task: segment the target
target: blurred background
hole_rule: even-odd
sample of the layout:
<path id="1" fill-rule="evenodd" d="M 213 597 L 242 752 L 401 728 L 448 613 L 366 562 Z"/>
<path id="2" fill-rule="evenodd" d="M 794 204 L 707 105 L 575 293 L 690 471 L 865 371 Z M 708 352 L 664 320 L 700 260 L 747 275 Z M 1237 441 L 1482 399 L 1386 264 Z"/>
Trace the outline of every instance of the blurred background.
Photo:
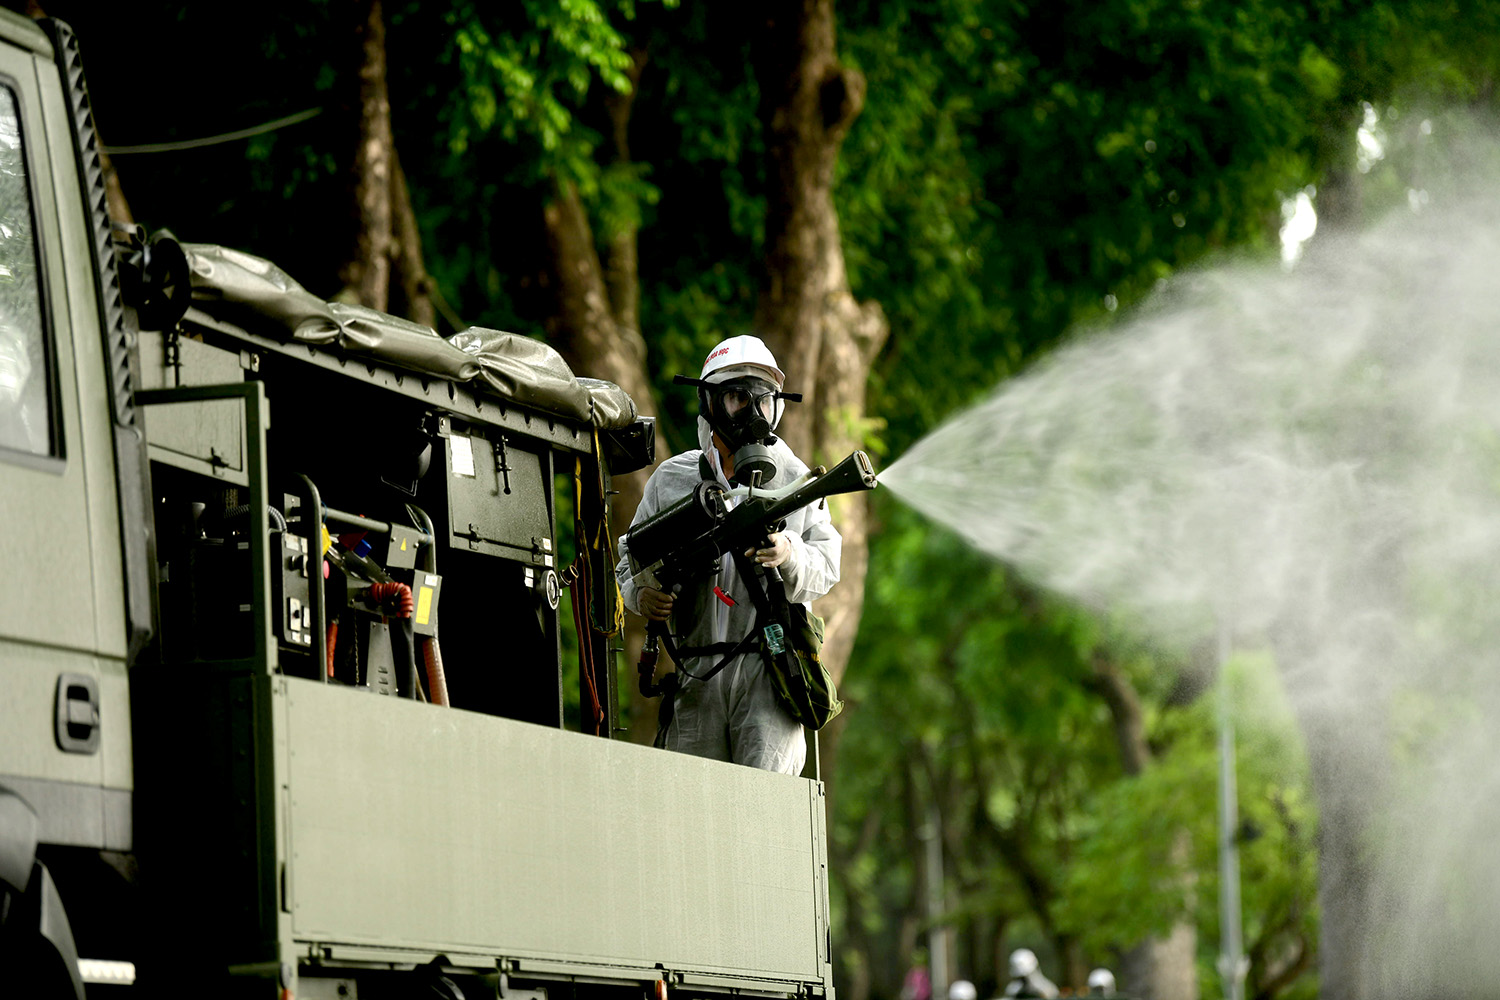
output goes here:
<path id="1" fill-rule="evenodd" d="M 1005 380 L 1044 362 L 1076 330 L 1110 328 L 1178 271 L 1229 256 L 1295 269 L 1305 243 L 1408 207 L 1411 164 L 1404 153 L 1437 109 L 1493 109 L 1500 61 L 1500 4 L 1473 0 L 813 0 L 740 4 L 638 0 L 302 0 L 264 5 L 48 3 L 39 12 L 70 22 L 81 40 L 99 132 L 110 153 L 115 218 L 271 258 L 310 290 L 407 315 L 446 335 L 476 324 L 543 338 L 581 374 L 619 382 L 659 424 L 658 458 L 694 446 L 692 393 L 670 387 L 721 337 L 758 332 L 808 399 L 782 431 L 810 464 L 866 448 L 884 465 Z M 1012 950 L 1029 947 L 1058 986 L 1083 993 L 1090 969 L 1107 965 L 1135 995 L 1181 1000 L 1224 993 L 1220 972 L 1217 648 L 1149 641 L 1131 617 L 1061 598 L 881 492 L 833 503 L 845 540 L 844 582 L 818 609 L 829 621 L 828 657 L 849 707 L 820 738 L 829 790 L 836 980 L 844 1000 L 926 1000 L 912 968 L 926 965 L 931 993 L 963 977 L 985 998 L 1005 990 Z M 1238 731 L 1238 814 L 1229 837 L 1240 849 L 1246 998 L 1333 996 L 1358 977 L 1359 950 L 1320 945 L 1319 818 L 1308 757 L 1267 655 L 1233 657 L 1230 698 L 1261 720 Z M 620 707 L 633 739 L 650 742 L 656 706 L 635 698 Z M 616 531 L 627 525 L 647 472 L 618 483 Z M 621 659 L 622 692 L 633 690 L 634 632 Z"/>

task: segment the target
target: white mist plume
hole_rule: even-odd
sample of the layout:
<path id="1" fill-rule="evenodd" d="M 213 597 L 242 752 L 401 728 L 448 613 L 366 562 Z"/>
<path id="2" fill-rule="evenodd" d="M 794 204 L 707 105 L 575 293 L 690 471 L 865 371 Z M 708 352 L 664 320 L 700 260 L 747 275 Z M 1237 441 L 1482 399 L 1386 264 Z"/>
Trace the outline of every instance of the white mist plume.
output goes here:
<path id="1" fill-rule="evenodd" d="M 1500 637 L 1500 195 L 1496 144 L 1475 140 L 1443 153 L 1471 183 L 1426 178 L 1420 197 L 1362 235 L 1319 236 L 1295 272 L 1247 263 L 1180 277 L 1143 313 L 1106 334 L 1083 338 L 927 437 L 880 477 L 902 499 L 1050 587 L 1095 605 L 1133 608 L 1152 628 L 1175 637 L 1225 621 L 1241 642 L 1273 649 L 1310 744 L 1323 819 L 1324 942 L 1362 982 L 1324 985 L 1325 994 L 1341 996 L 1500 996 Z"/>

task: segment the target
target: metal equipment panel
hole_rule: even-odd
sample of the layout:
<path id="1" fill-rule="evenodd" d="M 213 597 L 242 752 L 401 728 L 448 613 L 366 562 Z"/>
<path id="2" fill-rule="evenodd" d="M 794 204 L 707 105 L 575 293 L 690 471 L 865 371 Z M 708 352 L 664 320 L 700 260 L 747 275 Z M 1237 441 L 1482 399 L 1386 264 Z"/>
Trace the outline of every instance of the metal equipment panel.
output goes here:
<path id="1" fill-rule="evenodd" d="M 527 449 L 493 428 L 454 429 L 446 439 L 450 517 L 453 546 L 548 567 L 553 565 L 553 545 L 550 503 L 551 455 Z"/>
<path id="2" fill-rule="evenodd" d="M 241 403 L 231 400 L 161 405 L 141 415 L 152 459 L 244 486 L 249 482 L 244 463 L 245 442 Z M 244 380 L 240 356 L 178 335 L 146 331 L 140 335 L 141 387 L 146 390 L 235 383 Z"/>
<path id="3" fill-rule="evenodd" d="M 821 984 L 825 981 L 822 847 L 810 811 L 822 802 L 801 779 L 460 711 L 361 695 L 288 677 L 285 740 L 295 748 L 290 760 L 290 898 L 294 938 L 299 942 L 475 952 L 499 956 L 716 973 L 765 981 Z"/>

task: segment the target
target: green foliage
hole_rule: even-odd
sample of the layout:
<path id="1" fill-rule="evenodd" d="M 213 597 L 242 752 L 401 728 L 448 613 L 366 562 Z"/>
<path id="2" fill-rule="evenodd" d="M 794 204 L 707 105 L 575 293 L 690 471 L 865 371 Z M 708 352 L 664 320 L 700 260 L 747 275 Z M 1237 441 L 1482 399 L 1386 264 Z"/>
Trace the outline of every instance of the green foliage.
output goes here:
<path id="1" fill-rule="evenodd" d="M 1327 88 L 1339 72 L 1310 41 L 1309 15 L 1298 3 L 1140 3 L 1019 5 L 973 3 L 857 5 L 843 15 L 843 50 L 869 78 L 869 105 L 851 135 L 841 162 L 840 212 L 856 289 L 876 291 L 892 320 L 893 343 L 880 368 L 879 407 L 901 416 L 892 434 L 900 445 L 985 387 L 1028 362 L 1074 324 L 1139 299 L 1168 273 L 1215 248 L 1244 243 L 1267 245 L 1274 237 L 1282 192 L 1299 188 L 1312 177 L 1309 83 Z M 928 349 L 940 330 L 945 351 Z"/>
<path id="2" fill-rule="evenodd" d="M 577 122 L 577 109 L 587 96 L 595 76 L 607 86 L 622 92 L 631 88 L 626 73 L 631 63 L 623 37 L 610 23 L 596 0 L 530 0 L 502 8 L 467 2 L 455 4 L 446 14 L 457 65 L 464 83 L 465 114 L 451 119 L 449 145 L 458 157 L 467 152 L 473 134 L 496 130 L 504 141 L 534 143 L 538 148 L 530 162 L 539 175 L 574 182 L 592 196 L 599 180 L 591 157 L 599 136 Z M 613 12 L 626 19 L 634 18 L 635 3 L 625 0 Z"/>

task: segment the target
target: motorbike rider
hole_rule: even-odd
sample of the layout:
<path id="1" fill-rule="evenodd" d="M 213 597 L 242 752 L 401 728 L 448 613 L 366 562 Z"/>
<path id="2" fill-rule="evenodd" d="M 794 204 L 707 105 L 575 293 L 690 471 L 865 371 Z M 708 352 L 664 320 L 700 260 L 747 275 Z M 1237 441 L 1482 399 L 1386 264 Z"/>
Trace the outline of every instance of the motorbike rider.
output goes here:
<path id="1" fill-rule="evenodd" d="M 1004 991 L 1003 996 L 1019 998 L 1041 998 L 1048 1000 L 1059 997 L 1058 987 L 1040 972 L 1038 958 L 1029 948 L 1019 948 L 1012 952 L 1009 961 L 1011 978 Z"/>

